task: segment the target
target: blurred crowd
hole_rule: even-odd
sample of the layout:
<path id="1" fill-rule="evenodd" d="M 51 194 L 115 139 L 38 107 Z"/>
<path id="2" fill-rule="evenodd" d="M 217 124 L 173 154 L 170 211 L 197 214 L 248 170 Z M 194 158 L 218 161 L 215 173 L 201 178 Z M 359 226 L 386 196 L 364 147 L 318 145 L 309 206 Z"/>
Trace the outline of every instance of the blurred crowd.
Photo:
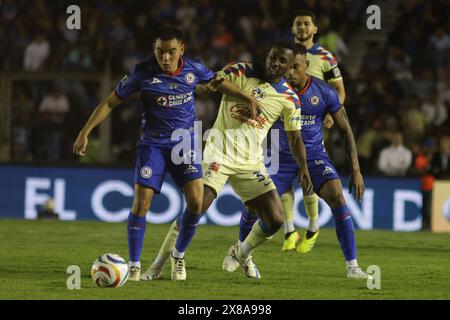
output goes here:
<path id="1" fill-rule="evenodd" d="M 55 73 L 68 72 L 88 72 L 100 74 L 108 70 L 116 81 L 151 53 L 152 32 L 159 26 L 175 24 L 185 32 L 188 55 L 200 59 L 213 70 L 218 70 L 231 61 L 263 61 L 268 48 L 277 38 L 292 38 L 290 31 L 293 12 L 300 8 L 308 9 L 317 13 L 319 20 L 319 33 L 316 40 L 335 54 L 343 74 L 346 88 L 346 104 L 354 132 L 364 174 L 380 174 L 394 176 L 421 175 L 430 168 L 434 152 L 444 150 L 450 127 L 449 113 L 450 105 L 450 0 L 430 1 L 420 0 L 400 1 L 396 11 L 396 25 L 384 46 L 369 41 L 362 61 L 347 61 L 346 57 L 351 50 L 351 36 L 365 21 L 366 0 L 325 1 L 311 0 L 298 1 L 288 0 L 271 1 L 267 0 L 160 0 L 156 1 L 112 0 L 71 1 L 29 0 L 0 0 L 0 64 L 1 70 Z M 13 84 L 13 160 L 76 160 L 71 153 L 71 145 L 78 131 L 101 98 L 98 83 L 77 81 L 44 82 L 22 81 Z M 130 100 L 112 113 L 113 163 L 132 164 L 140 117 L 139 100 Z M 203 129 L 211 128 L 217 112 L 218 96 L 197 98 L 198 117 L 203 121 Z M 345 154 L 336 129 L 332 129 L 327 140 L 327 148 L 335 164 L 343 173 L 347 172 Z M 67 30 L 66 25 L 66 8 L 73 3 L 81 7 L 82 30 Z M 94 135 L 90 141 L 92 150 L 87 161 L 96 161 L 99 147 Z M 357 77 L 350 77 L 346 67 L 351 63 L 360 65 Z"/>

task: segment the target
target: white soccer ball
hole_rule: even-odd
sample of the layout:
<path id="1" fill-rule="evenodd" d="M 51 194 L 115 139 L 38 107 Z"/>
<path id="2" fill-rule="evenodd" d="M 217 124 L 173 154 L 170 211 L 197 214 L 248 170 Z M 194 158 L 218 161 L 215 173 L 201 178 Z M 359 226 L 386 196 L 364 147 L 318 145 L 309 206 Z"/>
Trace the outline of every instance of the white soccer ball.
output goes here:
<path id="1" fill-rule="evenodd" d="M 95 284 L 99 287 L 111 287 L 109 288 L 119 287 L 123 286 L 128 279 L 129 271 L 127 262 L 123 258 L 116 254 L 106 253 L 97 258 L 94 262 L 91 269 L 91 277 Z"/>

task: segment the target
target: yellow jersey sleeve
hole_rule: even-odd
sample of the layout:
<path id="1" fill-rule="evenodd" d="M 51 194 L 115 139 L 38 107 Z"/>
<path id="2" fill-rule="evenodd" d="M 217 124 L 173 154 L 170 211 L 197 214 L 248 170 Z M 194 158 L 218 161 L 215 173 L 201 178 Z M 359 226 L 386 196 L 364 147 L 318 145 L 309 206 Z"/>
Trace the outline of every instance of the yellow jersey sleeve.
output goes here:
<path id="1" fill-rule="evenodd" d="M 253 68 L 253 64 L 240 62 L 238 63 L 230 64 L 218 72 L 218 75 L 222 76 L 228 81 L 238 86 L 239 88 L 244 89 L 245 87 L 246 81 L 252 72 Z"/>
<path id="2" fill-rule="evenodd" d="M 325 81 L 329 83 L 337 81 L 342 80 L 341 72 L 340 71 L 336 60 L 333 54 L 329 51 L 319 45 L 315 45 L 314 47 L 308 50 L 307 57 L 309 64 L 308 68 L 307 73 Z"/>

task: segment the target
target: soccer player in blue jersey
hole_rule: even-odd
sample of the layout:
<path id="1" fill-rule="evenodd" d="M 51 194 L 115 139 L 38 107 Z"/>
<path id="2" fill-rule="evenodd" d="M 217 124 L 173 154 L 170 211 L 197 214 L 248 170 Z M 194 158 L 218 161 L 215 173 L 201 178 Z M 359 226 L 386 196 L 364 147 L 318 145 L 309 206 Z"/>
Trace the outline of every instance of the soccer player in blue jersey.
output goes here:
<path id="1" fill-rule="evenodd" d="M 304 45 L 308 51 L 306 56 L 308 63 L 307 73 L 311 75 L 327 82 L 337 91 L 341 105 L 345 103 L 345 91 L 343 79 L 336 60 L 332 53 L 325 48 L 314 42 L 314 36 L 318 32 L 316 15 L 312 12 L 308 10 L 300 10 L 295 13 L 291 28 L 295 42 Z M 314 192 L 310 194 L 304 194 L 304 204 L 309 221 L 307 230 L 301 239 L 294 225 L 294 196 L 291 188 L 281 196 L 286 215 L 286 219 L 284 224 L 285 238 L 282 248 L 283 251 L 295 250 L 297 242 L 300 238 L 299 249 L 301 253 L 306 253 L 311 250 L 319 234 L 318 217 L 318 213 L 319 201 L 318 197 Z M 327 113 L 324 118 L 324 128 L 329 129 L 333 124 L 333 118 Z"/>
<path id="2" fill-rule="evenodd" d="M 88 137 L 91 131 L 106 118 L 113 108 L 136 92 L 140 92 L 143 109 L 141 129 L 141 137 L 137 145 L 135 169 L 135 192 L 127 227 L 128 235 L 130 273 L 129 280 L 139 281 L 140 273 L 140 259 L 144 236 L 146 231 L 146 214 L 149 210 L 154 194 L 160 193 L 166 172 L 170 173 L 177 184 L 184 192 L 188 212 L 194 214 L 201 213 L 203 198 L 203 190 L 202 167 L 200 161 L 192 161 L 196 154 L 191 152 L 194 148 L 193 126 L 196 119 L 194 104 L 194 91 L 199 84 L 214 82 L 214 73 L 199 62 L 183 56 L 185 47 L 182 34 L 177 28 L 161 28 L 157 33 L 153 46 L 154 56 L 136 65 L 135 70 L 120 80 L 115 89 L 94 111 L 75 141 L 73 148 L 74 154 L 84 155 L 88 144 Z M 187 155 L 182 152 L 178 155 L 187 161 L 177 164 L 172 160 L 171 153 L 173 147 L 181 142 L 182 138 L 174 140 L 170 137 L 175 129 L 185 129 L 191 132 L 190 142 L 192 148 Z"/>
<path id="3" fill-rule="evenodd" d="M 323 141 L 323 119 L 326 113 L 331 114 L 345 141 L 346 149 L 351 165 L 351 174 L 349 186 L 350 192 L 354 192 L 355 198 L 361 201 L 364 193 L 364 184 L 359 165 L 356 146 L 345 108 L 340 102 L 336 91 L 329 85 L 323 81 L 306 73 L 307 68 L 306 49 L 303 45 L 297 44 L 301 53 L 296 55 L 294 65 L 286 76 L 300 98 L 301 106 L 302 138 L 306 146 L 308 167 L 315 192 L 330 206 L 334 217 L 337 237 L 346 261 L 347 278 L 368 278 L 358 265 L 356 257 L 356 246 L 353 223 L 349 209 L 346 204 L 340 179 L 324 148 Z M 298 173 L 299 168 L 292 157 L 287 144 L 287 138 L 281 118 L 272 128 L 279 130 L 280 141 L 278 150 L 271 150 L 271 152 L 279 152 L 279 169 L 277 173 L 271 176 L 280 195 L 292 189 L 292 185 Z M 242 214 L 239 237 L 240 242 L 244 241 L 257 218 L 248 207 Z M 233 271 L 240 266 L 236 263 L 230 266 L 228 254 L 224 260 L 223 270 L 228 271 Z M 302 191 L 307 194 L 306 190 Z"/>

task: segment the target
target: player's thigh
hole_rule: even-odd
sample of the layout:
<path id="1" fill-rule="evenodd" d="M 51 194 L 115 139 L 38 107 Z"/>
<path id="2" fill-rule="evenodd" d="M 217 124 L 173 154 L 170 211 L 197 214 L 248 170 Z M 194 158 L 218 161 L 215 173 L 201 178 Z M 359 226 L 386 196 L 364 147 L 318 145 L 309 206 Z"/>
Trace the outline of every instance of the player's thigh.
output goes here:
<path id="1" fill-rule="evenodd" d="M 334 179 L 332 180 L 328 180 L 320 187 L 318 195 L 333 209 L 341 206 L 345 204 L 345 199 L 343 195 L 343 190 L 341 182 L 339 179 Z"/>
<path id="2" fill-rule="evenodd" d="M 202 212 L 206 212 L 211 205 L 213 201 L 217 198 L 217 195 L 214 190 L 210 187 L 206 185 L 204 185 L 204 198 Z"/>
<path id="3" fill-rule="evenodd" d="M 161 147 L 149 144 L 145 144 L 140 142 L 137 146 L 136 151 L 135 173 L 134 176 L 135 183 L 146 188 L 153 189 L 156 194 L 160 193 L 166 172 L 166 161 L 163 148 Z"/>
<path id="4" fill-rule="evenodd" d="M 203 178 L 197 178 L 199 179 L 192 180 L 185 183 L 183 187 L 184 196 L 186 201 L 187 207 L 190 213 L 199 214 L 202 212 L 204 192 L 204 185 Z"/>
<path id="5" fill-rule="evenodd" d="M 135 215 L 141 216 L 145 216 L 149 209 L 151 204 L 152 199 L 154 194 L 154 190 L 150 188 L 137 184 L 135 184 L 134 189 L 135 190 L 132 207 L 131 211 Z"/>

